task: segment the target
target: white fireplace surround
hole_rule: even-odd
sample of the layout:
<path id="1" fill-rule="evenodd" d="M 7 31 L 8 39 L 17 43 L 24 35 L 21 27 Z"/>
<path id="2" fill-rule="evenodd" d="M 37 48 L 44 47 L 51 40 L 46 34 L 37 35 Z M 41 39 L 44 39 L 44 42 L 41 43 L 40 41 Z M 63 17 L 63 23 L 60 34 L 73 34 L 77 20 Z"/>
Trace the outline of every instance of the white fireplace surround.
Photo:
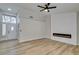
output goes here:
<path id="1" fill-rule="evenodd" d="M 50 20 L 51 24 L 51 29 L 50 27 L 51 35 L 51 39 L 54 40 L 66 43 L 70 44 L 77 45 L 79 44 L 79 39 L 78 41 L 79 37 L 78 34 L 79 36 L 79 30 L 78 30 L 79 28 L 78 23 L 79 25 L 79 20 L 78 16 L 79 18 L 79 13 L 75 12 L 69 12 L 71 13 L 67 13 L 53 14 L 51 16 L 51 22 Z M 68 38 L 56 37 L 51 34 L 53 33 L 62 33 L 71 34 L 72 36 L 72 38 Z"/>

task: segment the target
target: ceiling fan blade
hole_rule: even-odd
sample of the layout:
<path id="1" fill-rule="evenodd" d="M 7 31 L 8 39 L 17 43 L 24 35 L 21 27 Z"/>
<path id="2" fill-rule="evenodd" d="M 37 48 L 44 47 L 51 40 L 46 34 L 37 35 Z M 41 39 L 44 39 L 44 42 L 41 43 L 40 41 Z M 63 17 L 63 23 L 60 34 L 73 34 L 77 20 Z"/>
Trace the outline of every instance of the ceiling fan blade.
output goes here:
<path id="1" fill-rule="evenodd" d="M 48 7 L 48 9 L 56 8 L 56 6 L 52 7 Z"/>
<path id="2" fill-rule="evenodd" d="M 41 11 L 40 9 L 40 12 L 45 10 L 46 9 L 42 9 Z"/>
<path id="3" fill-rule="evenodd" d="M 56 8 L 56 6 L 52 7 L 48 7 L 48 9 Z"/>
<path id="4" fill-rule="evenodd" d="M 44 8 L 46 7 L 44 7 L 39 5 L 36 7 Z"/>

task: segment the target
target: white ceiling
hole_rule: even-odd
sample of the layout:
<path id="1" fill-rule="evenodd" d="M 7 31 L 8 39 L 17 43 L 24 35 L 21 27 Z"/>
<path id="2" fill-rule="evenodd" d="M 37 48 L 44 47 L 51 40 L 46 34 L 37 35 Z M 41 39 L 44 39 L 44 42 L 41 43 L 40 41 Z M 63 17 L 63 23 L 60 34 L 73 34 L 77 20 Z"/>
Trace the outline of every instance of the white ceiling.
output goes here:
<path id="1" fill-rule="evenodd" d="M 79 3 L 51 3 L 50 7 L 51 6 L 57 6 L 57 8 L 55 9 L 51 9 L 49 13 L 44 11 L 45 12 L 40 12 L 40 8 L 37 7 L 37 5 L 42 5 L 42 6 L 46 4 L 44 3 L 45 4 L 41 3 L 29 3 L 25 4 L 18 4 L 18 6 L 22 7 L 35 13 L 39 15 L 37 16 L 41 16 L 39 17 L 50 14 L 52 13 L 52 14 L 56 13 L 60 13 L 73 12 L 78 12 L 79 10 Z M 40 20 L 41 20 L 41 19 L 40 18 Z M 44 20 L 45 20 L 45 19 L 44 18 Z"/>
<path id="2" fill-rule="evenodd" d="M 57 6 L 57 8 L 55 9 L 51 9 L 49 13 L 44 11 L 45 12 L 40 12 L 41 9 L 38 7 L 36 6 L 39 5 L 44 5 L 46 3 L 11 3 L 13 4 L 9 3 L 11 4 L 5 3 L 7 4 L 3 3 L 5 4 L 1 3 L 0 6 L 0 8 L 6 11 L 7 11 L 7 8 L 12 8 L 12 12 L 16 12 L 15 13 L 19 11 L 21 9 L 25 9 L 27 11 L 28 10 L 32 11 L 32 12 L 37 14 L 40 15 L 46 15 L 52 13 L 56 13 L 69 12 L 78 12 L 79 10 L 79 3 L 51 3 L 50 7 L 51 6 Z"/>
<path id="3" fill-rule="evenodd" d="M 51 3 L 50 7 L 51 6 L 57 6 L 57 8 L 56 9 L 52 9 L 51 8 L 50 13 L 55 13 L 68 12 L 74 12 L 79 11 L 79 3 Z M 37 7 L 37 5 L 42 5 L 42 6 L 46 3 L 27 3 L 25 4 L 17 4 L 20 6 L 25 8 L 29 10 L 31 10 L 36 13 L 41 14 L 48 14 L 48 12 L 40 12 L 41 8 Z"/>

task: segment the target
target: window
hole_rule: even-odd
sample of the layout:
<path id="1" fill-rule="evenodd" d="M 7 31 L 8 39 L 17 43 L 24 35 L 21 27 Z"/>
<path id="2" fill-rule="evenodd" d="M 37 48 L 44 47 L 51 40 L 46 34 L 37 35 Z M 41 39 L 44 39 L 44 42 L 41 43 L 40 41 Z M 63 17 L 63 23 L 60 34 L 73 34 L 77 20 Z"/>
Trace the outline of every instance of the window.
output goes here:
<path id="1" fill-rule="evenodd" d="M 6 22 L 5 18 L 6 17 L 2 16 L 2 22 Z"/>
<path id="2" fill-rule="evenodd" d="M 16 18 L 15 17 L 11 17 L 11 23 L 16 23 Z"/>
<path id="3" fill-rule="evenodd" d="M 9 16 L 5 16 L 5 18 L 4 18 L 6 22 L 6 23 L 10 23 L 10 17 Z"/>
<path id="4" fill-rule="evenodd" d="M 6 24 L 2 24 L 2 36 L 5 36 L 6 34 Z"/>
<path id="5" fill-rule="evenodd" d="M 2 22 L 5 23 L 16 23 L 16 17 L 12 16 L 2 16 Z"/>
<path id="6" fill-rule="evenodd" d="M 14 29 L 13 25 L 11 28 L 11 31 L 15 30 Z"/>

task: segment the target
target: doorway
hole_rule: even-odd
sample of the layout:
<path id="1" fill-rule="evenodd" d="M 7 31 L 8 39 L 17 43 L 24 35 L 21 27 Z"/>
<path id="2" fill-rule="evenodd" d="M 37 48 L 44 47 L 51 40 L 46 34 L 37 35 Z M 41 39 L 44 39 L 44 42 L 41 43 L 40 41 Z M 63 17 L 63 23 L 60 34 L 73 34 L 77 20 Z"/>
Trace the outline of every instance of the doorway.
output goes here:
<path id="1" fill-rule="evenodd" d="M 18 31 L 19 33 L 18 29 L 17 18 L 16 16 L 8 15 L 4 15 L 6 14 L 2 15 L 2 36 L 3 40 L 9 40 L 18 39 Z"/>

